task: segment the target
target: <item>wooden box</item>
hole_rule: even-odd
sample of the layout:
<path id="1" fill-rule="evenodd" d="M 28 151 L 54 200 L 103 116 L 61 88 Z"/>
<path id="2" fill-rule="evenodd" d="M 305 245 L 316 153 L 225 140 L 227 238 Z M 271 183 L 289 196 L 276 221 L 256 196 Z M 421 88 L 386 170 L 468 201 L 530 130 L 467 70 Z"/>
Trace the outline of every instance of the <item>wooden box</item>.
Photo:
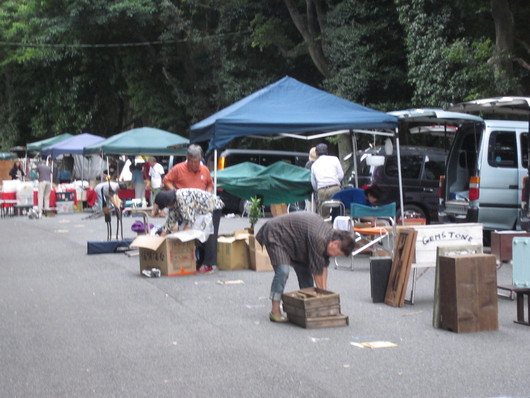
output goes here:
<path id="1" fill-rule="evenodd" d="M 292 292 L 282 294 L 283 308 L 288 317 L 289 321 L 305 328 L 318 328 L 340 326 L 348 325 L 348 317 L 340 313 L 340 298 L 339 294 L 317 288 L 307 288 Z"/>
<path id="2" fill-rule="evenodd" d="M 466 254 L 468 255 L 444 256 L 439 256 L 439 272 L 440 328 L 459 333 L 498 330 L 497 276 L 496 271 L 496 256 L 485 254 Z"/>
<path id="3" fill-rule="evenodd" d="M 302 327 L 309 329 L 312 328 L 322 328 L 344 326 L 348 326 L 349 322 L 348 316 L 346 315 L 339 314 L 335 316 L 319 317 L 311 318 L 299 317 L 288 313 L 288 318 L 290 322 Z"/>
<path id="4" fill-rule="evenodd" d="M 498 262 L 510 262 L 512 259 L 512 243 L 514 237 L 530 237 L 530 233 L 523 231 L 492 231 L 491 234 L 491 254 L 496 255 Z"/>

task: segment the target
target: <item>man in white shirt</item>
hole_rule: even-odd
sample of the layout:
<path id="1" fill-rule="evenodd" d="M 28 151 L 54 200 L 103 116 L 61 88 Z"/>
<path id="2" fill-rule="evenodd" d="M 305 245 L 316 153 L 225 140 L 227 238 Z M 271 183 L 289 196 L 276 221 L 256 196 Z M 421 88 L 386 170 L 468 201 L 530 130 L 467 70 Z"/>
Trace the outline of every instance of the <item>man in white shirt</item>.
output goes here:
<path id="1" fill-rule="evenodd" d="M 162 185 L 162 176 L 165 173 L 163 167 L 157 161 L 155 157 L 151 156 L 148 160 L 150 167 L 149 171 L 150 181 L 150 186 L 151 192 L 150 196 L 151 200 L 150 199 L 151 206 L 153 203 L 156 196 L 161 189 Z"/>
<path id="2" fill-rule="evenodd" d="M 322 143 L 316 146 L 316 152 L 318 157 L 311 167 L 311 180 L 313 188 L 317 194 L 318 205 L 320 205 L 323 201 L 328 200 L 336 193 L 341 190 L 341 183 L 344 173 L 339 160 L 336 156 L 328 156 L 328 148 L 326 144 Z"/>

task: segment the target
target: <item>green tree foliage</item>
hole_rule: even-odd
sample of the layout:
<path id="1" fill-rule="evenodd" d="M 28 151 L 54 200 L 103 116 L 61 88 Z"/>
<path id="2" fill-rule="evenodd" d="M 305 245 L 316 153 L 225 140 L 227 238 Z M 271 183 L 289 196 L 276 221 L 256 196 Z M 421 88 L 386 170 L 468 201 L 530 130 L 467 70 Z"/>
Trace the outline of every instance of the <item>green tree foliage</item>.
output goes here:
<path id="1" fill-rule="evenodd" d="M 191 124 L 286 75 L 354 101 L 382 110 L 419 106 L 442 106 L 448 103 L 481 96 L 528 92 L 530 61 L 529 7 L 520 0 L 452 0 L 445 2 L 429 0 L 203 0 L 199 2 L 187 0 L 0 0 L 0 144 L 3 149 L 65 132 L 87 132 L 108 136 L 136 126 L 149 125 L 184 135 Z M 504 47 L 499 45 L 497 27 L 504 27 Z M 493 18 L 492 5 L 502 9 L 503 19 Z M 252 142 L 244 140 L 237 145 L 252 146 Z M 287 141 L 277 145 L 292 148 Z M 507 73 L 498 73 L 499 68 L 506 68 Z"/>

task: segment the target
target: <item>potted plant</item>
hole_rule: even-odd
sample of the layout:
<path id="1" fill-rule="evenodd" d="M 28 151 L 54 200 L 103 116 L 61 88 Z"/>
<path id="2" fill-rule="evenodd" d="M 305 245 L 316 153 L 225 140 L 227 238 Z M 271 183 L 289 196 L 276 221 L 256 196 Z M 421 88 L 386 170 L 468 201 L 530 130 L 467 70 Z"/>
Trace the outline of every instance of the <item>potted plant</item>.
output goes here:
<path id="1" fill-rule="evenodd" d="M 254 227 L 257 222 L 259 219 L 262 213 L 262 207 L 261 198 L 257 197 L 253 197 L 250 199 L 249 216 L 250 228 L 249 232 L 254 234 Z"/>

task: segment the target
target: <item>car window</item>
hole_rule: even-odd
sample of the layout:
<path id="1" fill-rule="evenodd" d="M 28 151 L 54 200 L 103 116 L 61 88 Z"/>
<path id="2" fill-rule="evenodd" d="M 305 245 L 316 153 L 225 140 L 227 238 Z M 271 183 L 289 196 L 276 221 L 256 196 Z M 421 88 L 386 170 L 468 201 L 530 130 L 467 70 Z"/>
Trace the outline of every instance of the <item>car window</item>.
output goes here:
<path id="1" fill-rule="evenodd" d="M 419 179 L 422 167 L 424 156 L 401 156 L 401 170 L 402 178 L 415 179 Z M 399 177 L 397 159 L 397 157 L 393 156 L 387 159 L 385 166 L 385 174 L 390 177 Z"/>
<path id="2" fill-rule="evenodd" d="M 229 160 L 225 166 L 226 167 L 238 164 L 245 162 L 251 162 L 259 164 L 259 159 L 257 154 L 241 154 L 233 153 L 226 157 L 226 159 L 230 159 Z"/>
<path id="3" fill-rule="evenodd" d="M 440 176 L 445 174 L 445 162 L 442 160 L 428 160 L 425 164 L 424 179 L 427 180 L 434 180 L 438 181 Z"/>
<path id="4" fill-rule="evenodd" d="M 528 168 L 528 133 L 524 133 L 520 135 L 520 145 L 521 151 L 522 167 L 526 169 Z"/>
<path id="5" fill-rule="evenodd" d="M 491 133 L 489 143 L 488 158 L 488 162 L 492 167 L 515 168 L 519 167 L 518 166 L 516 140 L 515 132 L 508 132 L 496 131 Z"/>

